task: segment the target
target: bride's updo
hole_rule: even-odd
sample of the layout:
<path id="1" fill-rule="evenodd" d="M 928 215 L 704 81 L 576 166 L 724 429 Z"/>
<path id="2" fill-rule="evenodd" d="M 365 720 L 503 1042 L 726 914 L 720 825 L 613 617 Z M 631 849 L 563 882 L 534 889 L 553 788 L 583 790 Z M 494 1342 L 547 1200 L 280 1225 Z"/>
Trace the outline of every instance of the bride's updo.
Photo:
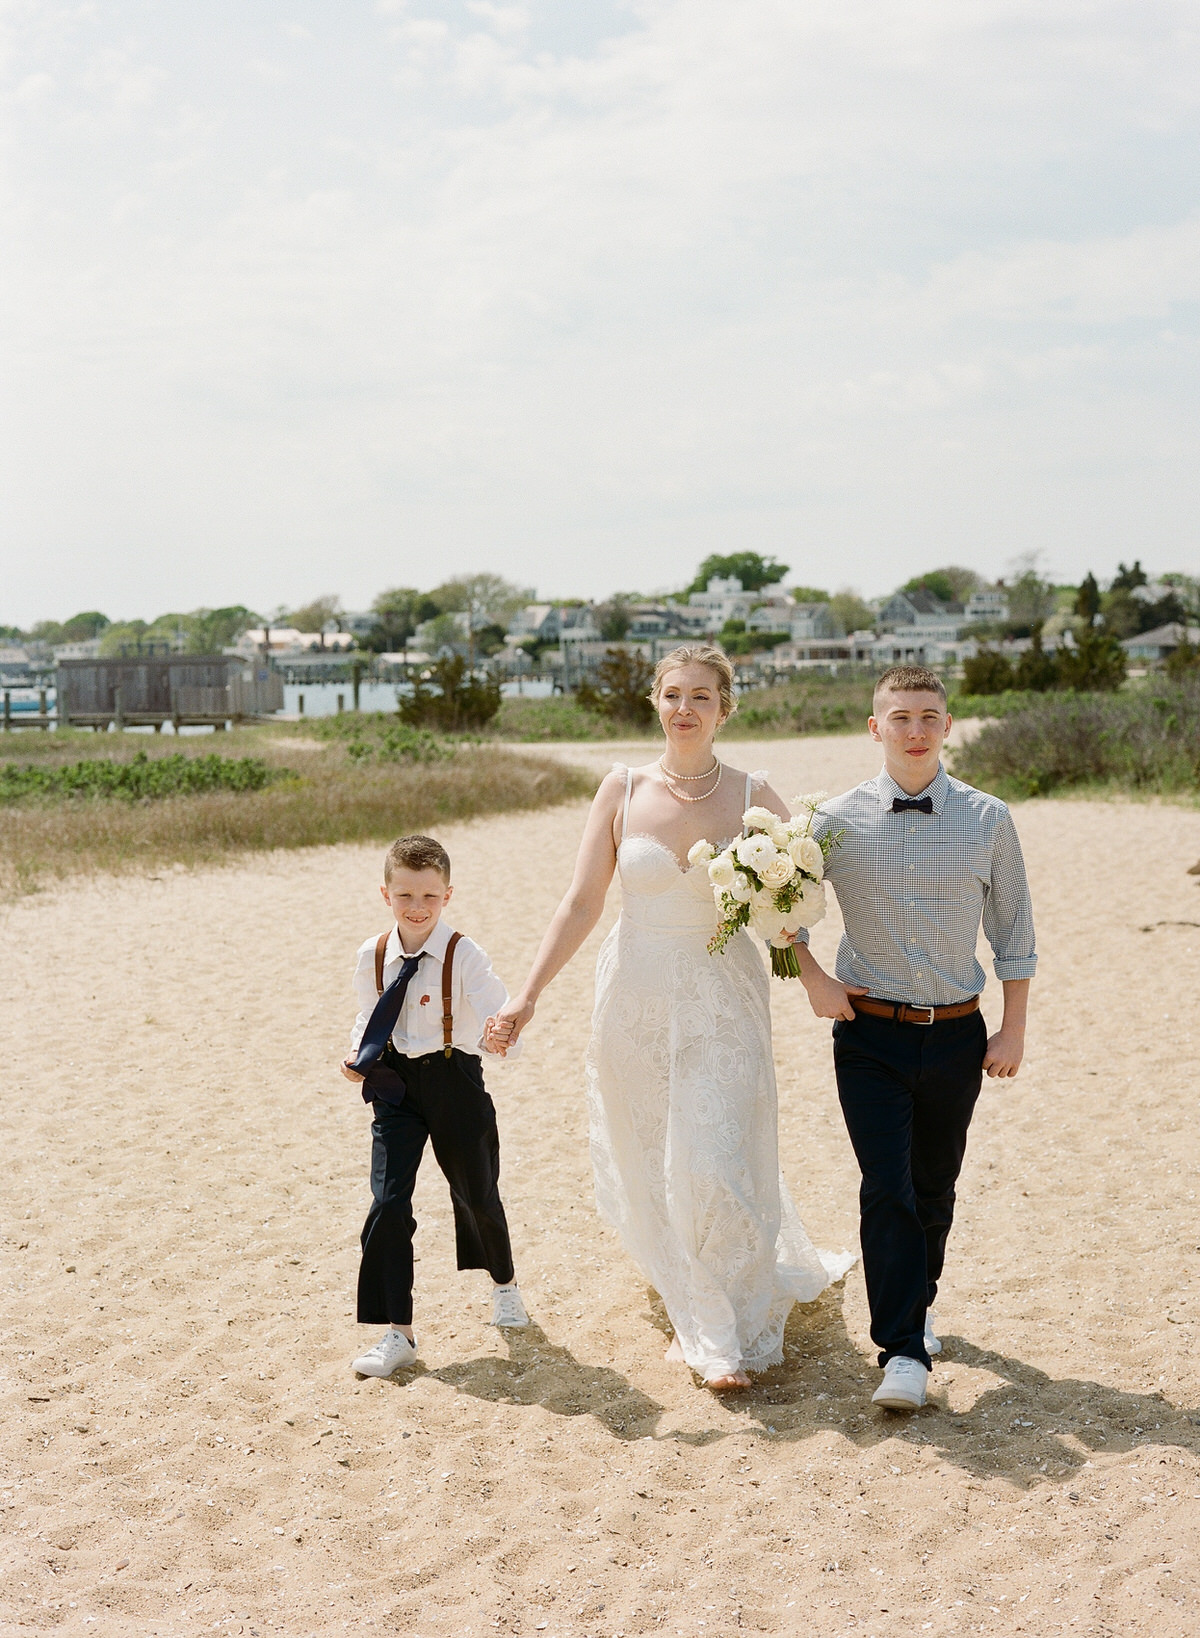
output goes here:
<path id="1" fill-rule="evenodd" d="M 664 678 L 670 671 L 687 666 L 702 666 L 712 671 L 716 678 L 723 721 L 737 711 L 737 701 L 734 691 L 734 671 L 728 656 L 719 648 L 711 644 L 692 644 L 679 646 L 657 662 L 650 698 L 657 710 Z"/>

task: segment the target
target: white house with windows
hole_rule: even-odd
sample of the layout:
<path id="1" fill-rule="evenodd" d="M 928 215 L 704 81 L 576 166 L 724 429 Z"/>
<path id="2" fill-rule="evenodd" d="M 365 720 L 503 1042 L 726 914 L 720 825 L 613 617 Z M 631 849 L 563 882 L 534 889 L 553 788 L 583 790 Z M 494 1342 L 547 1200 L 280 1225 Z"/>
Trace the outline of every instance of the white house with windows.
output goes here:
<path id="1" fill-rule="evenodd" d="M 729 620 L 747 621 L 756 603 L 761 600 L 758 594 L 745 591 L 739 578 L 713 576 L 704 591 L 689 594 L 688 606 L 707 612 L 706 630 L 717 633 Z"/>
<path id="2" fill-rule="evenodd" d="M 1007 596 L 1002 586 L 990 588 L 980 588 L 971 593 L 964 607 L 964 619 L 967 624 L 998 624 L 1009 620 L 1009 604 Z"/>

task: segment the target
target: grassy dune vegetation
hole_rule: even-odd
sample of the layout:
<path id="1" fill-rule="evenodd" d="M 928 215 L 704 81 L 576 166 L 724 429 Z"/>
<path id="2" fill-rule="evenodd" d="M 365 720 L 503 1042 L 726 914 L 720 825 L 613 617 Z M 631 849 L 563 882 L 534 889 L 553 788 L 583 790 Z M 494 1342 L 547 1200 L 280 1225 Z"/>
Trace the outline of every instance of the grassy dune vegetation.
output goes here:
<path id="1" fill-rule="evenodd" d="M 1074 790 L 1093 794 L 1200 795 L 1200 681 L 1173 683 L 1156 677 L 1135 691 L 1091 694 L 1052 693 L 1033 696 L 1023 707 L 983 725 L 977 737 L 954 754 L 954 773 L 973 784 L 1002 796 L 1022 798 Z"/>
<path id="2" fill-rule="evenodd" d="M 216 736 L 153 738 L 147 735 L 13 734 L 0 745 L 0 792 L 8 785 L 14 794 L 0 803 L 0 894 L 7 896 L 82 872 L 213 862 L 245 850 L 291 848 L 348 841 L 384 841 L 407 831 L 483 814 L 539 807 L 591 794 L 595 782 L 589 775 L 553 760 L 487 745 L 442 745 L 423 735 L 413 755 L 351 755 L 344 738 L 313 738 L 302 726 L 272 725 Z M 178 757 L 197 762 L 216 753 L 238 762 L 249 756 L 266 771 L 236 788 L 215 788 L 210 765 L 207 788 L 188 793 L 177 766 L 169 778 L 153 779 L 154 766 Z M 99 766 L 90 782 L 77 773 L 81 761 Z M 160 794 L 174 784 L 183 794 Z M 131 779 L 145 788 L 130 791 Z"/>
<path id="3" fill-rule="evenodd" d="M 844 733 L 863 729 L 870 711 L 873 677 L 862 672 L 844 673 L 836 677 L 811 672 L 801 679 L 745 693 L 740 698 L 738 711 L 722 731 L 723 738 L 760 738 L 821 733 Z M 657 723 L 637 725 L 584 709 L 573 697 L 525 698 L 505 698 L 497 717 L 487 730 L 488 736 L 521 742 L 658 738 Z"/>

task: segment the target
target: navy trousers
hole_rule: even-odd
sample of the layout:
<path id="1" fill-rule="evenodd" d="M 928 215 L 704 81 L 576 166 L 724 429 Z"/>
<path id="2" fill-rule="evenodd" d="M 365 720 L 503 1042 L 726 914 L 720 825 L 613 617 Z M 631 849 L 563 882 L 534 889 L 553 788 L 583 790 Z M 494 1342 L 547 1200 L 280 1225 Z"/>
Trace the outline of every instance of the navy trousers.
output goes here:
<path id="1" fill-rule="evenodd" d="M 967 1132 L 980 1089 L 988 1031 L 979 1012 L 930 1026 L 902 1024 L 864 1014 L 834 1023 L 834 1062 L 841 1106 L 860 1170 L 861 1245 L 873 1340 L 878 1345 L 880 1366 L 896 1354 L 931 1364 L 923 1342 L 926 1311 L 934 1302 L 954 1212 L 955 1187 L 965 1153 Z"/>
<path id="2" fill-rule="evenodd" d="M 401 1103 L 374 1102 L 371 1184 L 373 1201 L 361 1234 L 362 1255 L 358 1280 L 357 1317 L 360 1323 L 408 1325 L 412 1320 L 413 1241 L 416 1225 L 411 1206 L 415 1181 L 427 1139 L 450 1188 L 456 1235 L 458 1269 L 487 1268 L 496 1284 L 510 1283 L 514 1273 L 508 1227 L 498 1188 L 499 1146 L 494 1105 L 484 1086 L 480 1059 L 456 1049 L 448 1060 L 441 1051 L 416 1059 L 400 1059 L 407 1090 Z"/>

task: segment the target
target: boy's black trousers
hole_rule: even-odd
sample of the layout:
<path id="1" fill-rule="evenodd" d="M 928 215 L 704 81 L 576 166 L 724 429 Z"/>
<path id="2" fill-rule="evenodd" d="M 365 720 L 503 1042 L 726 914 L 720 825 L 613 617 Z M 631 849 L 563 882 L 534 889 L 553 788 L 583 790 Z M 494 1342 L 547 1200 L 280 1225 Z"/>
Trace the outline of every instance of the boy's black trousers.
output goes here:
<path id="1" fill-rule="evenodd" d="M 965 1153 L 967 1131 L 981 1086 L 987 1031 L 981 1015 L 977 1013 L 931 1025 L 902 1024 L 865 1014 L 833 1023 L 834 1057 L 840 1103 L 862 1176 L 860 1191 L 861 1245 L 873 1340 L 880 1349 L 879 1365 L 898 1354 L 931 1365 L 923 1340 L 926 1312 L 934 1301 L 953 1217 L 956 1183 Z"/>
<path id="2" fill-rule="evenodd" d="M 455 1223 L 458 1269 L 486 1268 L 496 1283 L 510 1283 L 514 1273 L 507 1222 L 498 1190 L 499 1146 L 494 1104 L 484 1086 L 480 1059 L 456 1049 L 448 1060 L 442 1051 L 419 1058 L 397 1058 L 396 1065 L 405 1076 L 406 1092 L 401 1103 L 374 1101 L 371 1182 L 373 1201 L 361 1234 L 362 1254 L 358 1281 L 357 1316 L 360 1323 L 410 1325 L 412 1320 L 413 1240 L 416 1225 L 411 1206 L 415 1180 L 427 1139 L 450 1188 Z"/>

